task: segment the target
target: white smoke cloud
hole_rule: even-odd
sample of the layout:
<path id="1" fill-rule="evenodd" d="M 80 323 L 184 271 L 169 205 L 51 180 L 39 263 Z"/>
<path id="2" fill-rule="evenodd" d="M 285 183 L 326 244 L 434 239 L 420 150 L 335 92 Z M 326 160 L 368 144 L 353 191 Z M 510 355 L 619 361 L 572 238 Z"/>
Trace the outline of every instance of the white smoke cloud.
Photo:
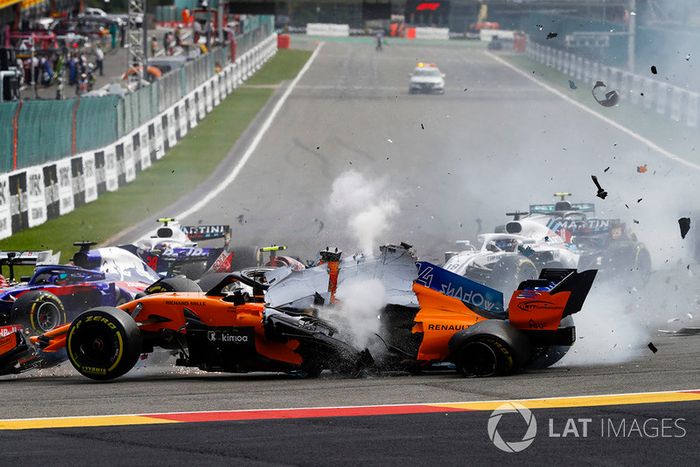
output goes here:
<path id="1" fill-rule="evenodd" d="M 323 316 L 339 328 L 342 333 L 348 338 L 352 344 L 362 349 L 370 346 L 376 339 L 375 334 L 380 333 L 381 327 L 380 314 L 387 303 L 385 287 L 378 278 L 346 281 L 336 295 L 337 301 L 336 306 L 325 308 Z"/>
<path id="2" fill-rule="evenodd" d="M 399 205 L 387 189 L 385 180 L 371 180 L 354 170 L 349 170 L 340 175 L 333 183 L 328 209 L 336 216 L 347 219 L 347 226 L 362 253 L 369 257 L 373 257 L 378 248 L 378 240 L 391 228 L 391 219 L 399 213 Z"/>
<path id="3" fill-rule="evenodd" d="M 608 365 L 632 360 L 643 354 L 649 341 L 649 331 L 641 322 L 639 317 L 628 307 L 626 297 L 621 296 L 618 289 L 607 284 L 594 286 L 588 296 L 583 310 L 573 316 L 576 328 L 577 339 L 574 345 L 560 363 L 561 366 L 598 365 Z"/>

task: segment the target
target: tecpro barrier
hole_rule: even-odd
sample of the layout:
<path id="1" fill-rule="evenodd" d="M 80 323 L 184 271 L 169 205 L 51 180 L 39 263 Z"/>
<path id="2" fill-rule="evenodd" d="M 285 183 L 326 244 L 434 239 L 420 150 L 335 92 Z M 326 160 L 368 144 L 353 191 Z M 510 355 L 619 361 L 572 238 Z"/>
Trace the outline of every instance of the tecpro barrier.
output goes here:
<path id="1" fill-rule="evenodd" d="M 24 229 L 36 226 L 95 200 L 104 193 L 116 190 L 134 180 L 139 172 L 148 168 L 155 161 L 161 158 L 231 92 L 238 87 L 277 52 L 277 37 L 273 34 L 266 38 L 164 110 L 151 116 L 150 120 L 130 130 L 105 146 L 82 152 L 74 156 L 36 165 L 0 175 L 0 239 L 8 237 Z M 150 99 L 150 94 L 144 93 L 147 97 L 140 96 L 133 99 Z"/>
<path id="2" fill-rule="evenodd" d="M 338 24 L 316 23 L 309 23 L 306 27 L 306 34 L 313 36 L 347 37 L 350 35 L 350 29 L 348 24 Z"/>
<path id="3" fill-rule="evenodd" d="M 415 39 L 430 39 L 445 40 L 449 39 L 449 28 L 417 27 L 415 29 Z"/>

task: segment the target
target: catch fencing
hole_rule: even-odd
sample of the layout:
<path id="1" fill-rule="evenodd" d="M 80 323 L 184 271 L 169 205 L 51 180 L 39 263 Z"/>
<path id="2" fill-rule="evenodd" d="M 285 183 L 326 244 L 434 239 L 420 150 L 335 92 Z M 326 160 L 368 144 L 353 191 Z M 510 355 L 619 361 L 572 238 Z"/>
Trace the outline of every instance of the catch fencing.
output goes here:
<path id="1" fill-rule="evenodd" d="M 25 114 L 24 107 L 28 102 L 11 103 L 6 107 L 0 107 L 0 119 L 19 115 L 40 132 L 34 136 L 60 141 L 62 151 L 72 146 L 69 157 L 55 158 L 49 147 L 37 152 L 32 160 L 40 162 L 19 170 L 0 173 L 0 239 L 72 211 L 81 205 L 95 200 L 105 192 L 114 191 L 134 180 L 137 174 L 165 155 L 166 151 L 180 140 L 229 94 L 246 80 L 277 52 L 277 39 L 270 28 L 270 33 L 238 55 L 234 62 L 225 62 L 225 54 L 212 53 L 195 62 L 184 72 L 175 72 L 179 78 L 156 85 L 147 86 L 122 98 L 113 96 L 77 99 L 65 106 L 65 101 L 36 101 L 47 106 L 38 106 Z M 0 136 L 16 133 L 24 122 L 20 120 L 17 127 L 0 125 Z M 39 114 L 39 109 L 53 112 L 48 120 Z M 66 132 L 75 139 L 59 138 L 61 132 Z M 0 142 L 3 152 L 8 145 L 4 137 Z M 223 60 L 221 69 L 215 68 L 216 60 Z M 95 141 L 105 141 L 101 146 L 95 146 Z M 58 107 L 49 108 L 51 102 Z M 208 76 L 204 70 L 212 70 Z"/>
<path id="2" fill-rule="evenodd" d="M 538 62 L 555 69 L 569 76 L 576 82 L 585 83 L 591 87 L 598 81 L 604 82 L 607 88 L 618 92 L 621 100 L 626 100 L 633 104 L 642 106 L 647 109 L 653 109 L 657 113 L 675 122 L 681 122 L 689 127 L 696 128 L 698 124 L 699 105 L 700 101 L 698 93 L 658 80 L 632 73 L 622 69 L 610 66 L 555 48 L 528 41 L 526 52 L 529 57 Z"/>
<path id="3" fill-rule="evenodd" d="M 89 150 L 105 146 L 122 137 L 171 106 L 215 75 L 217 70 L 231 65 L 233 48 L 227 44 L 188 62 L 182 67 L 164 75 L 157 81 L 123 97 L 113 95 L 75 98 L 62 100 L 29 100 L 18 102 L 0 103 L 0 148 L 1 172 L 21 169 L 54 161 Z M 267 21 L 257 20 L 258 27 L 235 38 L 235 54 L 244 60 L 235 67 L 250 67 L 244 62 L 254 60 L 248 52 L 254 50 L 258 44 L 274 32 L 273 17 L 264 17 Z"/>

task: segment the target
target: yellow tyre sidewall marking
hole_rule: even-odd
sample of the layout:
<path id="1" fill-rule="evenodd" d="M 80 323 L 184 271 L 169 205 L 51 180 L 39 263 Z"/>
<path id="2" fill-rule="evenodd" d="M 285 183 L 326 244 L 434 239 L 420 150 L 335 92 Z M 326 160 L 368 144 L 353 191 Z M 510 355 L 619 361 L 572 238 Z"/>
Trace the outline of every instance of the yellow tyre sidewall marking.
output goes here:
<path id="1" fill-rule="evenodd" d="M 76 322 L 75 325 L 71 327 L 67 340 L 67 350 L 71 361 L 80 372 L 82 365 L 78 364 L 74 355 L 73 355 L 71 343 L 75 330 L 79 328 L 81 324 L 89 318 L 95 317 L 104 318 L 103 316 L 97 315 L 91 315 Z M 119 344 L 117 356 L 114 363 L 105 371 L 109 372 L 113 371 L 120 362 L 123 356 L 124 350 L 123 340 L 121 334 L 117 328 L 115 327 L 114 331 L 117 337 L 118 343 Z"/>

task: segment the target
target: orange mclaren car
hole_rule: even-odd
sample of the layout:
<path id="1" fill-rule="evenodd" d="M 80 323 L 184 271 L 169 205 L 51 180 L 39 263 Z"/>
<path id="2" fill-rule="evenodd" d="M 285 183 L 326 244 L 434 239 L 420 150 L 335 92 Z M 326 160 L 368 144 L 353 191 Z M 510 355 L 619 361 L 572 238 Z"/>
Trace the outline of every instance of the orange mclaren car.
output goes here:
<path id="1" fill-rule="evenodd" d="M 19 347 L 23 343 L 25 352 L 48 353 L 66 350 L 68 359 L 80 373 L 92 379 L 105 380 L 117 378 L 132 369 L 141 354 L 151 352 L 158 346 L 178 353 L 177 364 L 209 371 L 236 372 L 260 371 L 291 372 L 313 377 L 326 368 L 350 374 L 366 369 L 428 369 L 437 363 L 451 362 L 464 375 L 478 377 L 509 374 L 530 366 L 548 366 L 563 355 L 558 350 L 573 345 L 575 331 L 569 316 L 580 311 L 597 271 L 578 272 L 567 269 L 545 269 L 539 279 L 524 281 L 512 295 L 507 310 L 490 303 L 492 290 L 431 264 L 418 262 L 418 276 L 413 286 L 420 308 L 386 307 L 382 317 L 385 327 L 379 338 L 386 350 L 370 355 L 368 350 L 353 347 L 332 324 L 311 315 L 266 306 L 258 283 L 237 273 L 228 274 L 208 292 L 169 292 L 149 295 L 117 307 L 98 307 L 83 313 L 71 323 L 32 339 L 33 345 L 28 345 L 19 331 L 0 338 L 0 363 L 5 359 L 17 364 Z M 258 289 L 251 297 L 234 286 L 243 282 Z M 328 262 L 328 271 L 336 271 L 339 265 Z"/>

